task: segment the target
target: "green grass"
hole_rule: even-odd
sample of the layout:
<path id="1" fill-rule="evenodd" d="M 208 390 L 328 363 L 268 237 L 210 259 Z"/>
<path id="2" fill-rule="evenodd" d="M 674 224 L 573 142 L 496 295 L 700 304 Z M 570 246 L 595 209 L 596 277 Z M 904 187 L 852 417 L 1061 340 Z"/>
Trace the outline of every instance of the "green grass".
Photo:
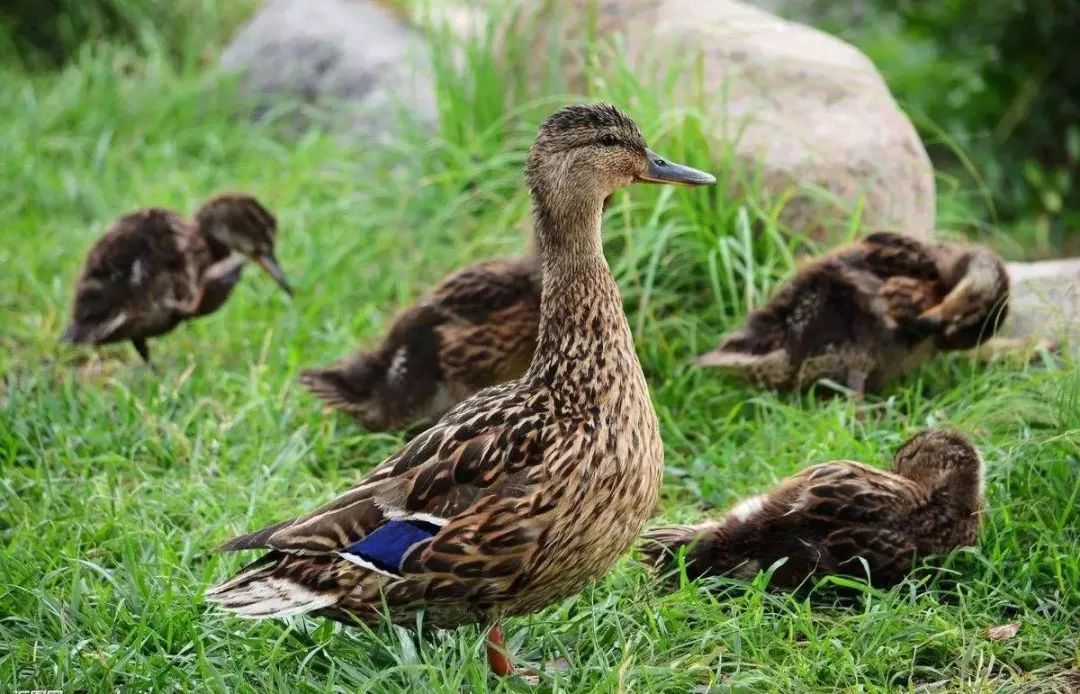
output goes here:
<path id="1" fill-rule="evenodd" d="M 394 147 L 339 143 L 322 133 L 247 122 L 230 83 L 157 53 L 100 45 L 86 50 L 62 72 L 31 75 L 0 67 L 0 146 L 9 175 L 0 179 L 0 374 L 0 539 L 0 691 L 36 688 L 95 691 L 523 691 L 523 685 L 487 677 L 480 631 L 469 628 L 423 640 L 401 629 L 349 630 L 307 619 L 252 624 L 208 608 L 201 592 L 244 560 L 215 554 L 212 548 L 235 533 L 314 507 L 350 483 L 402 443 L 401 436 L 365 433 L 346 419 L 325 416 L 295 380 L 300 368 L 330 360 L 378 336 L 394 314 L 443 274 L 465 263 L 525 248 L 529 225 L 520 167 L 538 120 L 569 97 L 536 98 L 502 86 L 497 69 L 455 91 L 444 69 L 442 137 L 431 144 L 412 137 Z M 619 194 L 604 223 L 608 256 L 621 287 L 662 425 L 668 465 L 659 515 L 675 521 L 701 518 L 811 463 L 848 457 L 884 465 L 901 439 L 925 426 L 947 425 L 970 433 L 986 456 L 989 512 L 980 547 L 948 559 L 951 582 L 925 572 L 888 593 L 866 589 L 853 605 L 768 591 L 764 577 L 749 586 L 694 582 L 667 594 L 629 559 L 575 599 L 507 625 L 519 662 L 567 658 L 569 673 L 544 679 L 542 691 L 768 691 L 934 689 L 965 692 L 1059 690 L 1080 664 L 1080 376 L 1074 367 L 979 365 L 962 356 L 939 359 L 880 395 L 878 414 L 860 423 L 846 400 L 762 393 L 687 366 L 692 357 L 710 346 L 792 266 L 797 236 L 775 225 L 775 208 L 750 186 L 746 196 L 638 187 Z M 282 223 L 280 258 L 299 291 L 288 303 L 267 278 L 250 270 L 225 309 L 154 343 L 160 375 L 140 366 L 127 345 L 103 350 L 103 363 L 57 343 L 82 255 L 113 217 L 140 205 L 159 204 L 188 211 L 211 193 L 226 188 L 250 190 L 267 201 Z M 625 78 L 590 95 L 629 104 L 656 150 L 723 175 L 742 175 L 700 137 L 700 118 Z M 1013 621 L 1023 623 L 1017 637 L 1001 643 L 984 638 L 988 627 Z"/>

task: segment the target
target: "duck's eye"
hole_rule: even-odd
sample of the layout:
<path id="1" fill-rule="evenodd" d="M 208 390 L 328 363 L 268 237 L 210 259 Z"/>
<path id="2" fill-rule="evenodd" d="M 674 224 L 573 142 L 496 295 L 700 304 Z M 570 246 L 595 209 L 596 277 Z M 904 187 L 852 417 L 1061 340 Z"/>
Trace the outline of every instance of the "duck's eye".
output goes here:
<path id="1" fill-rule="evenodd" d="M 608 133 L 601 136 L 599 140 L 599 143 L 604 146 L 615 146 L 619 145 L 619 140 L 614 134 Z"/>

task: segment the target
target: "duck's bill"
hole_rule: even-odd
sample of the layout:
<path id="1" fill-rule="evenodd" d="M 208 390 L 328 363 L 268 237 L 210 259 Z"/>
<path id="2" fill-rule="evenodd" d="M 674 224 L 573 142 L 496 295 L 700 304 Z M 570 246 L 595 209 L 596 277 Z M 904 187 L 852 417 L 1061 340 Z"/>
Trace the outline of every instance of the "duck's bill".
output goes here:
<path id="1" fill-rule="evenodd" d="M 693 186 L 716 184 L 716 178 L 710 174 L 693 168 L 668 161 L 650 150 L 646 149 L 646 162 L 645 171 L 638 176 L 638 180 L 644 182 Z"/>
<path id="2" fill-rule="evenodd" d="M 278 285 L 291 297 L 293 292 L 288 280 L 273 254 L 267 254 L 254 258 L 255 262 L 269 275 L 273 278 Z"/>

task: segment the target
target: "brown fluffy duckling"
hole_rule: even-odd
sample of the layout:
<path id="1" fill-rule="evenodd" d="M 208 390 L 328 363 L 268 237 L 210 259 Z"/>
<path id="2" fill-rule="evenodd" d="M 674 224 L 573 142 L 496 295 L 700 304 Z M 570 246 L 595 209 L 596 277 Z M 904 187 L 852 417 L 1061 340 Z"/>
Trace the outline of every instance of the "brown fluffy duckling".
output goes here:
<path id="1" fill-rule="evenodd" d="M 686 547 L 685 566 L 689 578 L 720 574 L 747 580 L 786 556 L 787 562 L 776 569 L 770 585 L 793 589 L 811 576 L 835 574 L 867 578 L 876 586 L 887 587 L 902 581 L 918 558 L 946 553 L 956 548 L 976 544 L 982 513 L 983 463 L 976 449 L 961 434 L 928 429 L 907 440 L 896 452 L 890 472 L 851 461 L 835 461 L 817 465 L 787 479 L 770 492 L 746 499 L 727 512 L 721 520 L 694 526 L 661 527 L 645 534 L 643 547 L 648 563 L 659 568 L 671 566 L 679 549 Z"/>
<path id="2" fill-rule="evenodd" d="M 508 381 L 524 373 L 533 357 L 540 318 L 540 266 L 535 254 L 519 258 L 489 261 L 470 266 L 446 277 L 419 303 L 400 314 L 377 349 L 357 353 L 333 365 L 302 372 L 300 379 L 314 394 L 332 406 L 354 416 L 363 426 L 373 430 L 400 428 L 419 421 L 436 419 L 457 403 L 485 387 Z"/>
<path id="3" fill-rule="evenodd" d="M 174 212 L 160 208 L 147 208 L 121 217 L 91 249 L 76 288 L 72 320 L 61 338 L 71 343 L 95 345 L 130 340 L 144 361 L 151 361 L 147 339 L 168 333 L 183 321 L 208 314 L 221 307 L 239 280 L 244 259 L 254 260 L 291 296 L 291 288 L 274 255 L 277 220 L 253 196 L 242 194 L 221 194 L 206 202 L 196 213 L 194 223 Z"/>
<path id="4" fill-rule="evenodd" d="M 867 389 L 875 390 L 909 371 L 936 351 L 970 349 L 992 337 L 1007 313 L 1009 285 L 1005 266 L 995 254 L 980 246 L 955 243 L 927 243 L 897 233 L 879 232 L 809 262 L 784 284 L 765 306 L 751 312 L 743 327 L 730 334 L 716 349 L 698 358 L 698 365 L 716 367 L 768 387 L 784 390 L 805 388 L 824 378 L 844 384 L 860 395 Z"/>

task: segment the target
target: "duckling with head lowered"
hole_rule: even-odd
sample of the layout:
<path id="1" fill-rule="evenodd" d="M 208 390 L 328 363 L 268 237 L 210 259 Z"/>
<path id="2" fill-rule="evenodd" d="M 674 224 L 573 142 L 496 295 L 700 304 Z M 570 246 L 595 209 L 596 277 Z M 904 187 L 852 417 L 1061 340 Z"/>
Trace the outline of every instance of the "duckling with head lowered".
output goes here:
<path id="1" fill-rule="evenodd" d="M 291 289 L 274 255 L 277 221 L 254 197 L 243 194 L 221 194 L 199 207 L 194 224 L 168 209 L 146 208 L 120 218 L 90 251 L 76 289 L 72 321 L 61 338 L 71 343 L 96 345 L 130 340 L 145 362 L 151 361 L 147 339 L 169 333 L 181 322 L 211 313 L 222 306 L 238 282 L 245 257 L 254 260 L 291 296 Z"/>
<path id="2" fill-rule="evenodd" d="M 865 390 L 876 390 L 913 369 L 920 362 L 938 351 L 970 349 L 991 338 L 1003 320 L 1008 306 L 1009 282 L 1003 262 L 989 250 L 974 245 L 954 243 L 927 243 L 898 233 L 879 232 L 810 261 L 789 279 L 765 306 L 750 313 L 743 327 L 728 335 L 717 348 L 697 359 L 699 365 L 713 367 L 775 389 L 804 389 L 825 378 L 848 386 L 860 397 Z"/>
<path id="3" fill-rule="evenodd" d="M 771 492 L 742 501 L 715 523 L 657 528 L 644 535 L 643 548 L 647 562 L 659 568 L 671 566 L 683 547 L 688 578 L 720 574 L 747 580 L 785 557 L 787 561 L 775 570 L 770 585 L 790 589 L 815 575 L 838 574 L 869 578 L 873 585 L 885 587 L 901 582 L 910 572 L 915 560 L 976 544 L 982 513 L 983 463 L 977 451 L 963 436 L 949 431 L 928 430 L 915 435 L 898 449 L 889 472 L 851 461 L 835 461 L 816 465 L 782 482 Z"/>
<path id="4" fill-rule="evenodd" d="M 701 185 L 716 182 L 709 174 L 666 162 L 648 150 L 634 122 L 610 105 L 567 107 L 546 119 L 529 154 L 526 177 L 532 197 L 543 285 L 537 346 L 529 369 L 522 378 L 480 391 L 457 406 L 335 500 L 307 514 L 231 540 L 225 550 L 263 549 L 269 551 L 234 577 L 208 591 L 208 599 L 246 617 L 270 617 L 311 613 L 348 622 L 415 624 L 421 610 L 428 625 L 446 629 L 472 623 L 488 624 L 488 661 L 496 674 L 510 673 L 499 626 L 501 618 L 533 612 L 576 593 L 601 576 L 629 547 L 656 503 L 663 467 L 658 425 L 616 286 L 603 255 L 600 234 L 603 200 L 615 190 L 636 181 Z"/>
<path id="5" fill-rule="evenodd" d="M 403 427 L 418 421 L 437 419 L 457 403 L 481 389 L 521 376 L 529 366 L 535 347 L 540 317 L 541 283 L 539 261 L 534 253 L 523 257 L 486 261 L 458 270 L 442 280 L 425 298 L 399 315 L 377 349 L 360 351 L 328 367 L 305 370 L 299 378 L 310 391 L 333 407 L 352 415 L 368 429 L 379 430 Z"/>

